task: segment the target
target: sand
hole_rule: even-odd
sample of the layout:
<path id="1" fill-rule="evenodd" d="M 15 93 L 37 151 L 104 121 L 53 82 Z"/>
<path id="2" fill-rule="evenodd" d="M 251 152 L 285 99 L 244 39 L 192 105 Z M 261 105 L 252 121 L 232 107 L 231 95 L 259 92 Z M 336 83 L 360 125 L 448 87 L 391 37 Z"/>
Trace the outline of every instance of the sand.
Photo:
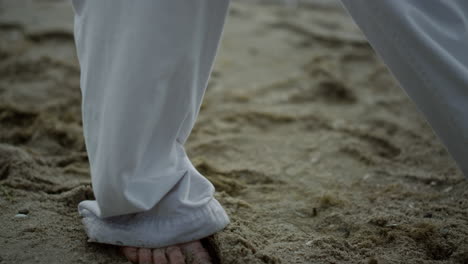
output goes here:
<path id="1" fill-rule="evenodd" d="M 209 238 L 206 243 L 223 263 L 468 263 L 468 183 L 415 107 L 397 84 L 347 15 L 335 2 L 320 1 L 288 8 L 244 1 L 233 3 L 220 50 L 199 118 L 187 145 L 189 155 L 197 167 L 216 186 L 216 196 L 226 209 L 232 221 L 226 229 Z M 0 7 L 0 263 L 126 263 L 113 246 L 88 243 L 76 209 L 79 201 L 92 198 L 88 162 L 82 135 L 78 63 L 76 59 L 72 31 L 72 14 L 68 1 L 2 0 Z"/>

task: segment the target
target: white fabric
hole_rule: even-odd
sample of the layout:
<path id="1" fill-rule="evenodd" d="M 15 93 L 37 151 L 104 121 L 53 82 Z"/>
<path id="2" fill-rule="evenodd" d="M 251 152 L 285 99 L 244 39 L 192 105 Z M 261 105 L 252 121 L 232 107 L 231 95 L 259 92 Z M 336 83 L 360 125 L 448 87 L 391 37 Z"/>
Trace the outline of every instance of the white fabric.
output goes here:
<path id="1" fill-rule="evenodd" d="M 441 139 L 466 176 L 468 176 L 468 1 L 464 0 L 380 0 L 376 1 L 360 0 L 342 0 L 342 2 L 366 36 L 373 47 L 382 58 L 401 85 L 423 113 L 434 130 Z"/>
<path id="2" fill-rule="evenodd" d="M 78 206 L 90 241 L 148 247 L 159 247 L 201 238 L 220 230 L 229 223 L 229 218 L 221 206 L 213 197 L 214 188 L 192 165 L 187 157 L 183 146 L 196 119 L 218 45 L 228 6 L 228 0 L 99 0 L 93 1 L 73 0 L 75 12 L 75 35 L 78 55 L 82 71 L 81 84 L 83 99 L 83 124 L 96 201 L 84 201 Z M 468 53 L 464 52 L 468 44 L 468 1 L 462 0 L 443 1 L 439 0 L 381 0 L 377 1 L 357 0 L 342 0 L 347 9 L 404 88 L 422 111 L 466 175 L 468 175 Z"/>
<path id="3" fill-rule="evenodd" d="M 145 247 L 159 247 L 199 239 L 223 229 L 230 222 L 227 214 L 213 196 L 214 186 L 196 170 L 188 159 L 183 146 L 195 122 L 211 70 L 229 4 L 229 0 L 141 0 L 137 1 L 119 0 L 72 0 L 75 13 L 75 39 L 81 70 L 81 81 L 84 136 L 90 163 L 93 189 L 97 201 L 83 201 L 78 205 L 90 241 Z"/>

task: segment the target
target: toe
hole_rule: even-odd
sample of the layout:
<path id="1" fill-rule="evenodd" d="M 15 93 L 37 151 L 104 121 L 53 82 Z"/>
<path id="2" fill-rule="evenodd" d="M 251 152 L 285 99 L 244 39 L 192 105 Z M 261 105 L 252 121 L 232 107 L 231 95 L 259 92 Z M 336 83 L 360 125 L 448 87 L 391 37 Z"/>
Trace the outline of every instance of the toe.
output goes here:
<path id="1" fill-rule="evenodd" d="M 188 258 L 193 259 L 193 263 L 199 264 L 212 263 L 211 258 L 208 252 L 202 245 L 200 241 L 199 240 L 197 241 L 193 241 L 182 245 L 182 249 Z"/>
<path id="2" fill-rule="evenodd" d="M 166 254 L 171 264 L 185 264 L 185 258 L 181 251 L 181 249 L 177 246 L 170 246 L 166 248 Z"/>
<path id="3" fill-rule="evenodd" d="M 136 263 L 138 260 L 137 248 L 133 247 L 122 247 L 122 251 L 126 258 L 130 261 L 134 263 Z"/>
<path id="4" fill-rule="evenodd" d="M 151 249 L 145 248 L 139 248 L 138 251 L 138 263 L 141 264 L 152 264 L 152 253 Z"/>
<path id="5" fill-rule="evenodd" d="M 166 257 L 164 249 L 157 248 L 159 249 L 153 249 L 153 264 L 167 264 L 169 263 Z"/>
<path id="6" fill-rule="evenodd" d="M 212 263 L 211 258 L 208 252 L 206 251 L 207 250 L 203 251 L 195 253 L 193 258 L 194 260 L 194 264 L 210 264 Z"/>
<path id="7" fill-rule="evenodd" d="M 182 247 L 184 251 L 189 251 L 187 252 L 193 253 L 204 250 L 204 249 L 200 241 L 198 239 L 197 241 L 193 241 L 183 244 Z"/>

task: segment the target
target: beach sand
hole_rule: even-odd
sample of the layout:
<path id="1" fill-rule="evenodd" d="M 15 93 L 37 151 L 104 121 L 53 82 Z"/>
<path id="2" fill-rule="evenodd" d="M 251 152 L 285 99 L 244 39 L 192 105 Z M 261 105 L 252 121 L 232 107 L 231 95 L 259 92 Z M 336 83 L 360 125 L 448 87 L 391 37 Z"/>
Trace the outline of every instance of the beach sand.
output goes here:
<path id="1" fill-rule="evenodd" d="M 189 139 L 187 149 L 194 164 L 216 186 L 216 196 L 226 209 L 232 222 L 225 230 L 209 238 L 206 243 L 223 263 L 468 263 L 468 183 L 423 118 L 381 62 L 347 14 L 335 2 L 319 1 L 288 8 L 244 1 L 232 3 L 222 43 L 197 123 Z M 88 243 L 76 209 L 79 202 L 93 197 L 82 131 L 78 66 L 73 39 L 72 11 L 68 1 L 2 0 L 0 7 L 0 263 L 126 263 L 113 246 Z"/>

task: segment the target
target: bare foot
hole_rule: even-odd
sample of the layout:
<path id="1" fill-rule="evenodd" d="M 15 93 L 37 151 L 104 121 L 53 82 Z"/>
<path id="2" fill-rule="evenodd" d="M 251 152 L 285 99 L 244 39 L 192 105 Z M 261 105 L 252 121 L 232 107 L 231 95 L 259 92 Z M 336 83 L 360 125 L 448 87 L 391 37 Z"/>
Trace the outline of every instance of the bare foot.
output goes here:
<path id="1" fill-rule="evenodd" d="M 201 244 L 200 240 L 174 245 L 162 248 L 151 249 L 147 248 L 125 247 L 121 248 L 123 253 L 129 261 L 133 263 L 146 264 L 211 264 L 211 258 L 207 250 Z"/>

